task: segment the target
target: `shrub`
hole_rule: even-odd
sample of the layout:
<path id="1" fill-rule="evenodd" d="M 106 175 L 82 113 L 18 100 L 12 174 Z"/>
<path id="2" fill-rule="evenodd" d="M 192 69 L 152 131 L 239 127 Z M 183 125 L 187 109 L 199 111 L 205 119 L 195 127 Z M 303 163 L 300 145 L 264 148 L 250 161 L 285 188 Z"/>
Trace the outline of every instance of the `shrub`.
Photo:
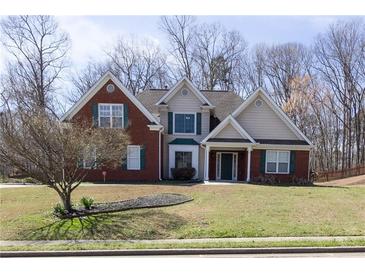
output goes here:
<path id="1" fill-rule="evenodd" d="M 66 211 L 64 207 L 59 203 L 58 202 L 54 208 L 54 214 L 57 216 L 62 215 L 66 215 Z"/>
<path id="2" fill-rule="evenodd" d="M 273 185 L 292 186 L 308 186 L 313 185 L 313 182 L 304 178 L 300 178 L 295 176 L 290 176 L 289 181 L 287 182 L 282 182 L 279 178 L 274 176 L 275 175 L 260 175 L 259 177 L 253 178 L 253 182 L 264 185 Z"/>
<path id="3" fill-rule="evenodd" d="M 196 172 L 195 168 L 172 168 L 171 170 L 173 178 L 177 180 L 190 180 L 195 176 Z"/>
<path id="4" fill-rule="evenodd" d="M 310 180 L 303 178 L 299 178 L 295 176 L 292 176 L 290 181 L 291 185 L 300 186 L 309 186 L 313 185 L 313 181 L 311 180 Z"/>
<path id="5" fill-rule="evenodd" d="M 90 197 L 82 197 L 80 201 L 80 202 L 84 207 L 85 209 L 89 210 L 91 209 L 94 202 L 94 199 Z"/>
<path id="6" fill-rule="evenodd" d="M 259 177 L 253 178 L 253 181 L 259 184 L 270 185 L 280 185 L 281 183 L 280 179 L 272 175 L 260 175 Z"/>

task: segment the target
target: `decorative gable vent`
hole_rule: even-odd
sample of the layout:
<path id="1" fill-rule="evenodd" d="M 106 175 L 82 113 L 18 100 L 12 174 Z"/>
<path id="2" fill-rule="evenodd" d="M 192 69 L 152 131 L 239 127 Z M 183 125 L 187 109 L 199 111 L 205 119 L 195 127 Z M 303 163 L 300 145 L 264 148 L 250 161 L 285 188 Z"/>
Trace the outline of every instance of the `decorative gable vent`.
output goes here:
<path id="1" fill-rule="evenodd" d="M 257 99 L 255 102 L 255 106 L 257 107 L 261 107 L 262 105 L 262 100 L 261 99 Z"/>
<path id="2" fill-rule="evenodd" d="M 181 92 L 182 97 L 183 96 L 187 96 L 189 92 L 187 89 L 182 89 Z"/>
<path id="3" fill-rule="evenodd" d="M 106 88 L 108 93 L 110 93 L 114 92 L 115 88 L 114 84 L 108 84 Z"/>

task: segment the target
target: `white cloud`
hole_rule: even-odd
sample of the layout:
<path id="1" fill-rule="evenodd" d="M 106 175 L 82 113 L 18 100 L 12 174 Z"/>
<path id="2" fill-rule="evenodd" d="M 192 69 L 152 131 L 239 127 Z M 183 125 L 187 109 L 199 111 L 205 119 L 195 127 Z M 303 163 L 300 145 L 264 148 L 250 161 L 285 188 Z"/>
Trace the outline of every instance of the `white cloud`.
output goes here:
<path id="1" fill-rule="evenodd" d="M 88 60 L 92 59 L 95 60 L 99 60 L 105 57 L 104 50 L 107 50 L 118 37 L 123 34 L 123 31 L 117 31 L 114 29 L 109 29 L 97 24 L 88 18 L 79 16 L 63 16 L 61 17 L 57 17 L 61 29 L 69 33 L 72 42 L 72 46 L 70 55 L 72 60 L 72 68 L 80 67 L 86 64 Z"/>

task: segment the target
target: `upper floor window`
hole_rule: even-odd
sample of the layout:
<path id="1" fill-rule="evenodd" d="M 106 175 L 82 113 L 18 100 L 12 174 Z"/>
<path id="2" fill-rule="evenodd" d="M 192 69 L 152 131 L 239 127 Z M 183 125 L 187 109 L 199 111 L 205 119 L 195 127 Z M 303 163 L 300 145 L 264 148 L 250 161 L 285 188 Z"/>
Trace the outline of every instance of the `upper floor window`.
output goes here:
<path id="1" fill-rule="evenodd" d="M 288 174 L 289 172 L 290 152 L 288 151 L 283 151 L 267 150 L 266 153 L 266 173 L 279 173 Z"/>
<path id="2" fill-rule="evenodd" d="M 123 108 L 123 104 L 99 104 L 99 127 L 110 128 L 122 128 L 124 127 Z"/>
<path id="3" fill-rule="evenodd" d="M 195 124 L 196 120 L 196 114 L 194 113 L 174 113 L 174 134 L 178 133 L 189 134 L 195 134 L 195 130 L 196 126 Z"/>

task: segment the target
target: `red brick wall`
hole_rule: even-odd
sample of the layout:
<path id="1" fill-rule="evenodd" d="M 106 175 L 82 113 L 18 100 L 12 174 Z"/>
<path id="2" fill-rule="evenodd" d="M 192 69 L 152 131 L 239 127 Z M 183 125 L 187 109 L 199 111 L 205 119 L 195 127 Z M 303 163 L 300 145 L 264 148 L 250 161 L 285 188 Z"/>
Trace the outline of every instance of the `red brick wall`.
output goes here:
<path id="1" fill-rule="evenodd" d="M 247 151 L 242 151 L 238 152 L 237 174 L 237 177 L 238 181 L 244 181 L 246 178 L 247 161 L 246 156 Z"/>
<path id="2" fill-rule="evenodd" d="M 114 93 L 108 93 L 106 90 L 106 86 L 113 81 L 109 80 L 82 108 L 72 119 L 73 122 L 80 122 L 82 121 L 91 125 L 92 121 L 92 104 L 97 103 L 122 103 L 128 105 L 128 118 L 129 126 L 127 131 L 130 137 L 130 145 L 145 145 L 146 152 L 145 155 L 145 170 L 124 170 L 120 169 L 114 170 L 107 170 L 106 180 L 111 181 L 141 181 L 148 180 L 155 181 L 159 179 L 159 167 L 158 151 L 159 131 L 150 131 L 147 125 L 151 123 L 145 116 L 121 91 L 116 85 Z M 102 170 L 90 170 L 84 180 L 93 181 L 103 181 Z"/>
<path id="3" fill-rule="evenodd" d="M 295 177 L 301 178 L 308 179 L 309 159 L 309 151 L 296 151 L 296 158 L 295 173 L 293 174 L 269 174 L 278 178 L 283 182 L 288 182 L 292 176 L 297 176 Z M 260 174 L 260 166 L 261 150 L 253 150 L 251 156 L 252 161 L 251 162 L 251 178 L 254 179 L 254 178 L 265 174 Z"/>
<path id="4" fill-rule="evenodd" d="M 216 178 L 216 151 L 210 151 L 209 154 L 209 180 L 215 180 Z"/>

